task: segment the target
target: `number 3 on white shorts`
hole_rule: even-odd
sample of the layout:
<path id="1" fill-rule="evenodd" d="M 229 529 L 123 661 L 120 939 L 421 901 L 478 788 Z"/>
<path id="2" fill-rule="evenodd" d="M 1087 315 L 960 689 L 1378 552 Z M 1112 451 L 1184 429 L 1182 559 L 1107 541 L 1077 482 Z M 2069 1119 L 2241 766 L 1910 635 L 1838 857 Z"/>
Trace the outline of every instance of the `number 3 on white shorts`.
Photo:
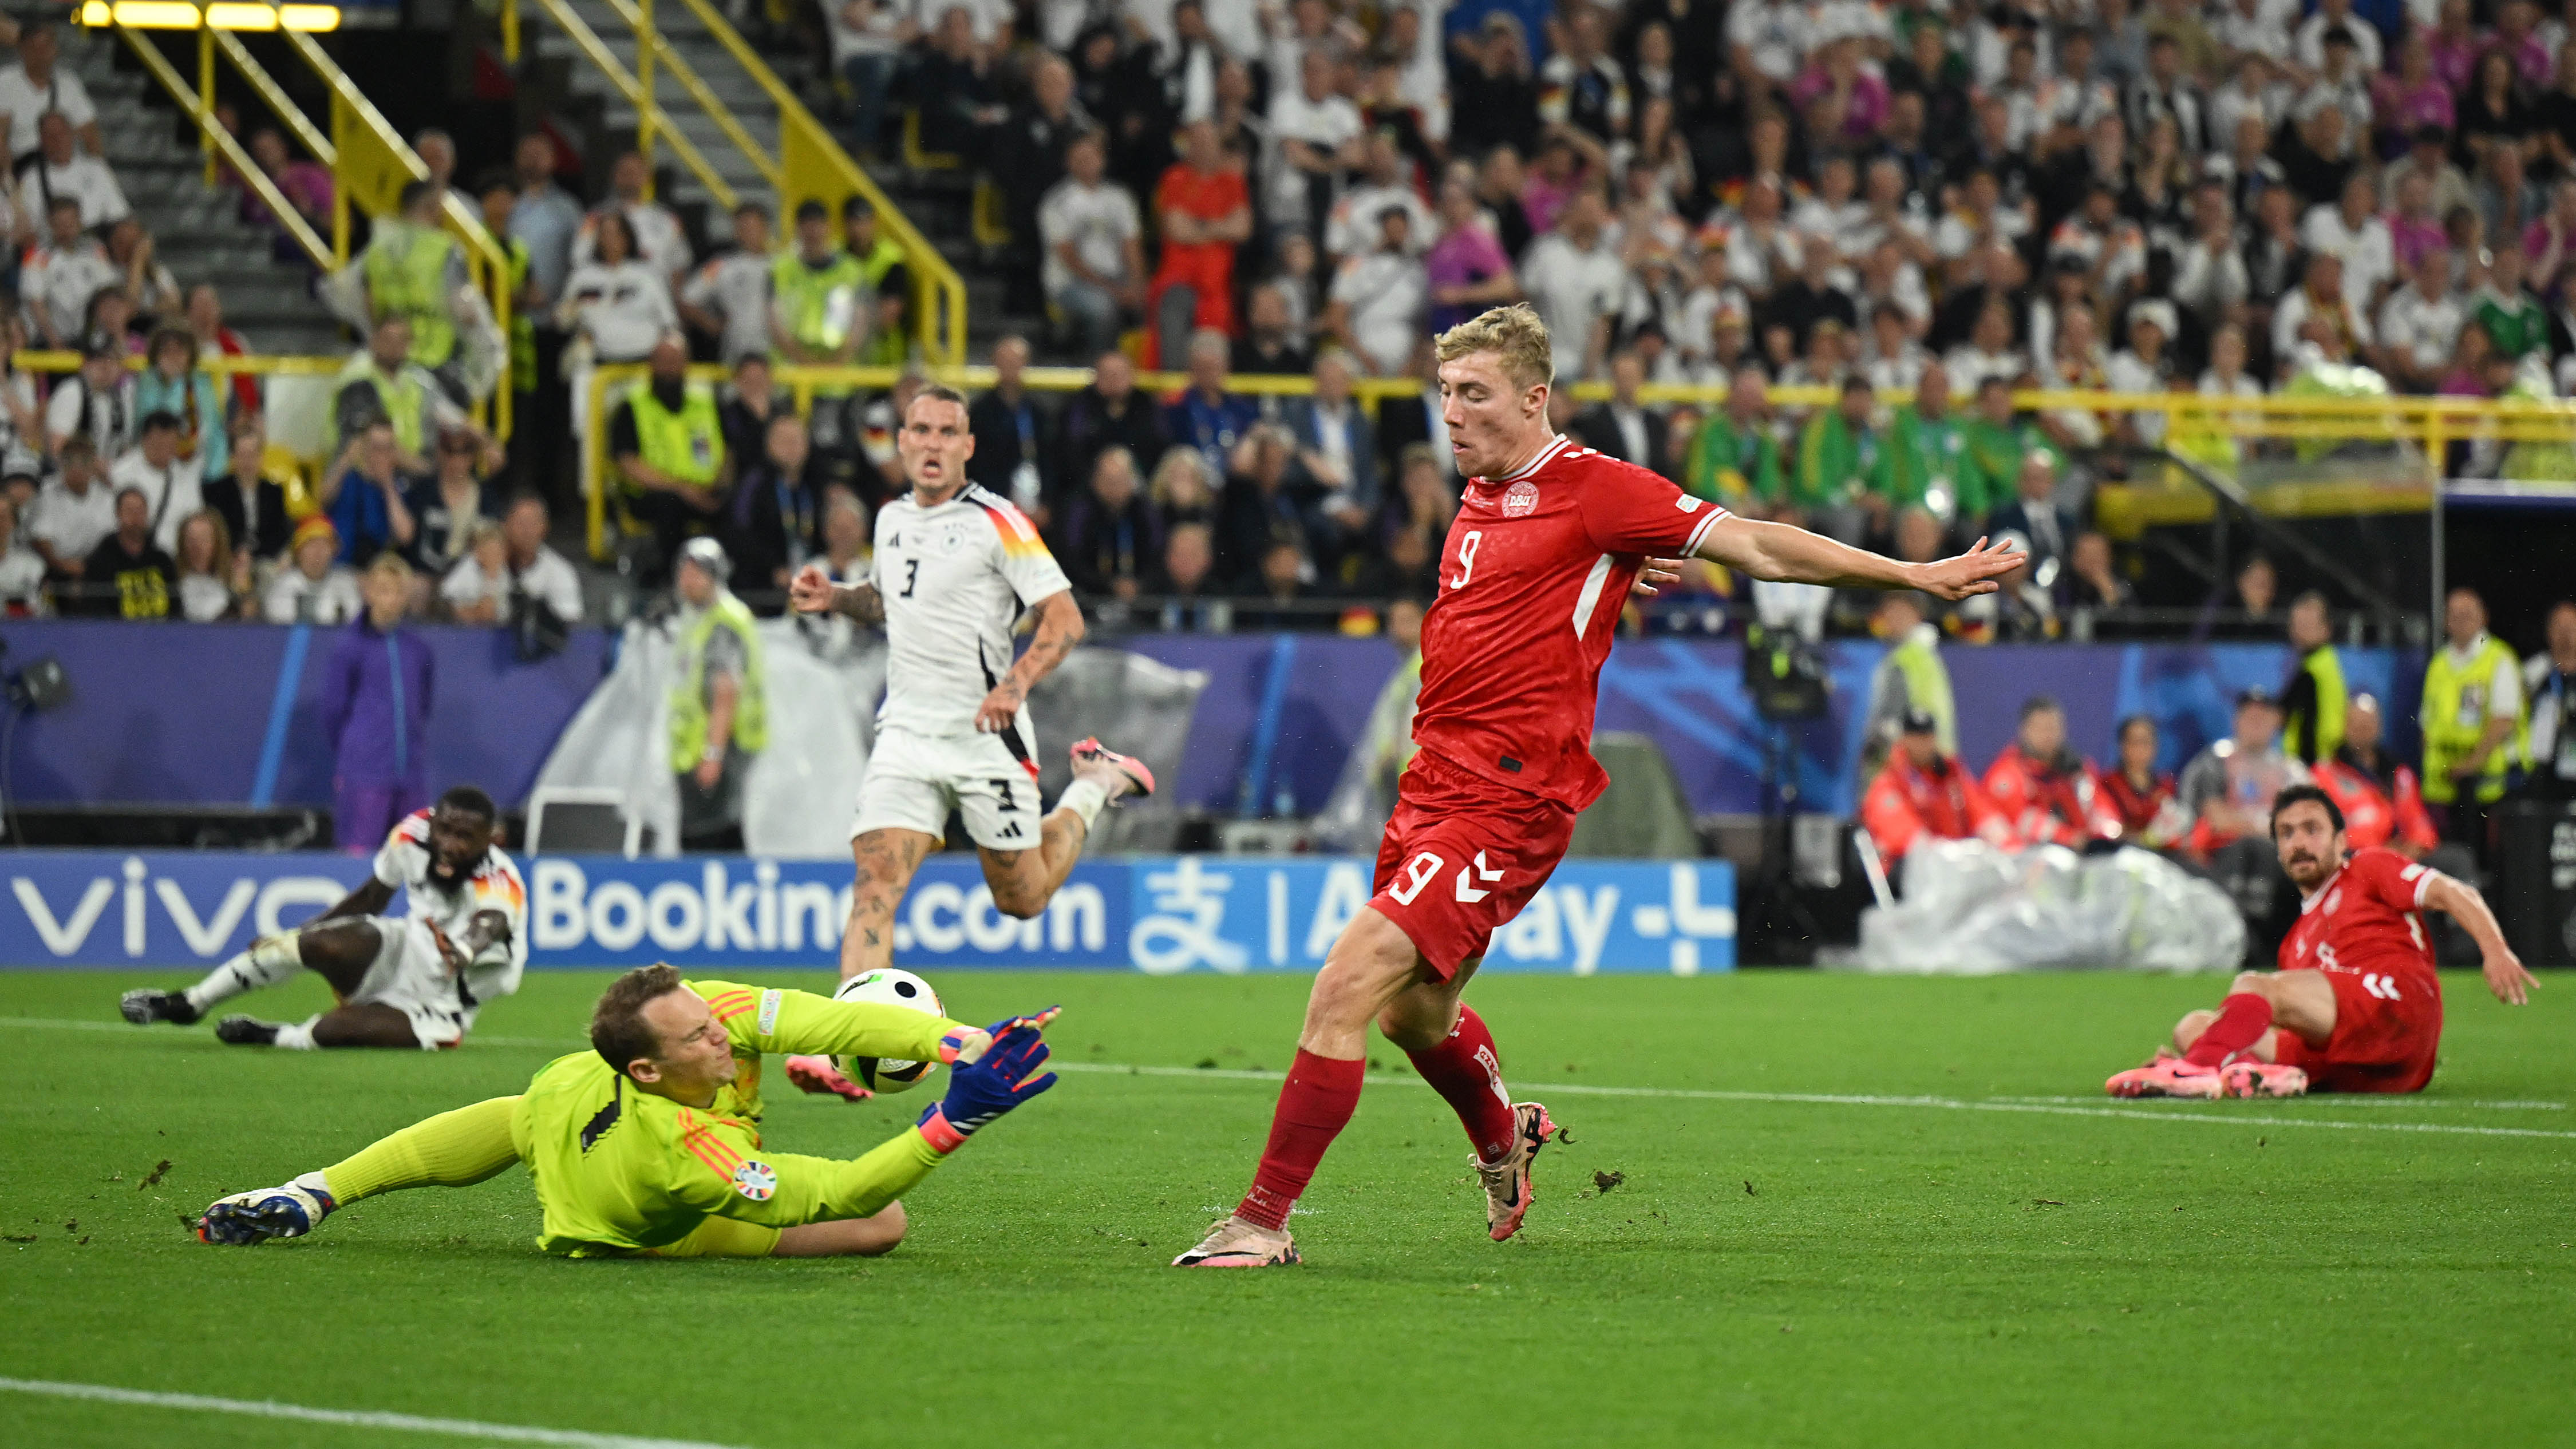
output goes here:
<path id="1" fill-rule="evenodd" d="M 1459 554 L 1461 567 L 1456 577 L 1449 585 L 1452 590 L 1464 588 L 1470 580 L 1476 555 L 1481 539 L 1481 529 L 1465 533 L 1460 545 Z"/>

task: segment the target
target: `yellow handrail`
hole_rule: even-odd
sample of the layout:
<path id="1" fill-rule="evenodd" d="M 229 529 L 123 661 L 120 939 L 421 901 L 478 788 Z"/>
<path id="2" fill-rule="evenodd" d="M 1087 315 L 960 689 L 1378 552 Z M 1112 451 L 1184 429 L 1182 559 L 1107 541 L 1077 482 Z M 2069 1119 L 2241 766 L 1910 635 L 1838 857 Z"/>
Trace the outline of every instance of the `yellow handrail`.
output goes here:
<path id="1" fill-rule="evenodd" d="M 316 267 L 328 270 L 332 265 L 332 251 L 225 128 L 215 120 L 212 99 L 191 87 L 145 33 L 120 24 L 116 29 L 146 69 L 171 97 L 182 113 L 199 128 L 202 143 L 209 143 L 259 199 Z"/>
<path id="2" fill-rule="evenodd" d="M 764 91 L 779 111 L 781 129 L 779 202 L 783 221 L 805 199 L 820 199 L 836 210 L 852 194 L 864 197 L 876 211 L 891 240 L 903 250 L 915 282 L 915 324 L 924 356 L 935 365 L 955 365 L 964 359 L 967 333 L 967 295 L 964 281 L 955 268 L 902 213 L 795 94 L 776 75 L 709 0 L 683 0 L 711 34 Z"/>
<path id="3" fill-rule="evenodd" d="M 648 142 L 652 136 L 667 136 L 681 160 L 721 208 L 729 212 L 738 204 L 738 195 L 683 132 L 679 130 L 633 74 L 606 47 L 595 32 L 562 0 L 534 0 L 584 55 L 639 112 L 639 142 Z M 505 0 L 505 9 L 515 7 L 517 0 Z M 639 50 L 639 63 L 649 52 Z"/>
<path id="4" fill-rule="evenodd" d="M 612 11 L 636 30 L 640 44 L 649 43 L 657 65 L 668 70 L 703 113 L 711 119 L 741 153 L 746 156 L 774 189 L 783 186 L 783 171 L 776 157 L 765 149 L 677 51 L 658 28 L 651 25 L 644 12 L 628 0 L 605 0 Z"/>
<path id="5" fill-rule="evenodd" d="M 348 209 L 352 199 L 372 200 L 378 218 L 393 213 L 403 183 L 430 179 L 430 169 L 344 71 L 309 34 L 286 30 L 281 37 L 332 94 L 330 149 L 334 157 L 335 191 L 334 254 L 345 263 L 350 248 Z M 483 224 L 481 216 L 449 193 L 439 197 L 444 227 L 462 243 L 470 281 L 488 298 L 502 343 L 489 420 L 495 436 L 506 439 L 512 432 L 514 388 L 509 344 L 513 303 L 508 252 Z M 227 34 L 238 63 L 256 64 Z M 273 107 L 285 99 L 281 89 L 269 99 Z M 298 127 L 300 134 L 313 129 L 307 120 Z"/>

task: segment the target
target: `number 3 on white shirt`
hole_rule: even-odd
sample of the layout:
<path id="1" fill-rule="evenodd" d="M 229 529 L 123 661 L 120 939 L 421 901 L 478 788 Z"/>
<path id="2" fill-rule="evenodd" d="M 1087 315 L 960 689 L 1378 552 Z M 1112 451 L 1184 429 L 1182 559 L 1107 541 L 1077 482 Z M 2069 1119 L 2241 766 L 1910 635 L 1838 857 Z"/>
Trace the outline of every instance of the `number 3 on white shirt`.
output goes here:
<path id="1" fill-rule="evenodd" d="M 1459 552 L 1461 568 L 1450 586 L 1453 590 L 1462 589 L 1470 580 L 1476 555 L 1481 538 L 1481 530 L 1467 532 L 1461 542 Z"/>

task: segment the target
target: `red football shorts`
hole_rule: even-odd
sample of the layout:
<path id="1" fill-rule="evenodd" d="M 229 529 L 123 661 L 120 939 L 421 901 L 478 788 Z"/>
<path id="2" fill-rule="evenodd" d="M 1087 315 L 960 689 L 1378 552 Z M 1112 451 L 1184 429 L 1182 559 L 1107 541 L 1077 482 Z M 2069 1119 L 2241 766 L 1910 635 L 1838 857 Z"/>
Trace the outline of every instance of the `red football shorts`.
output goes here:
<path id="1" fill-rule="evenodd" d="M 2323 972 L 2337 1000 L 2336 1026 L 2323 1047 L 2312 1045 L 2285 1029 L 2274 1032 L 2276 1059 L 2307 1071 L 2312 1091 L 2410 1093 L 2422 1089 L 2433 1075 L 2442 1019 L 2438 987 L 2422 973 L 2383 973 L 2343 969 Z"/>
<path id="2" fill-rule="evenodd" d="M 1402 929 L 1440 980 L 1452 979 L 1462 965 L 1487 953 L 1493 931 L 1514 918 L 1549 877 L 1569 846 L 1576 815 L 1563 805 L 1489 782 L 1426 752 L 1418 752 L 1401 778 L 1397 803 L 1381 842 L 1371 906 Z"/>

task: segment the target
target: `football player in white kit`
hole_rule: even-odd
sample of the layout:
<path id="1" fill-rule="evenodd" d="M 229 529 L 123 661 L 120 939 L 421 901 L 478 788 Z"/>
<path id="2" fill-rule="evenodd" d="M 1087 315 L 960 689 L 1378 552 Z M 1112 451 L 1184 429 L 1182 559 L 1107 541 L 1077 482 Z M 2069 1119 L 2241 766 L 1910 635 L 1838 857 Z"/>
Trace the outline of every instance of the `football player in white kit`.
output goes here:
<path id="1" fill-rule="evenodd" d="M 906 408 L 895 441 L 910 489 L 878 512 L 869 579 L 839 587 L 815 564 L 791 581 L 790 602 L 802 613 L 835 612 L 886 628 L 889 645 L 886 691 L 852 829 L 856 889 L 839 956 L 842 980 L 891 965 L 894 912 L 924 856 L 940 846 L 952 808 L 962 816 L 998 910 L 1023 919 L 1040 915 L 1080 854 L 1098 811 L 1124 794 L 1150 795 L 1155 783 L 1148 768 L 1087 738 L 1072 747 L 1074 778 L 1052 812 L 1042 812 L 1026 694 L 1084 638 L 1084 623 L 1065 576 L 1029 521 L 1010 501 L 969 482 L 964 469 L 974 445 L 963 395 L 935 384 L 922 390 Z M 869 1095 L 821 1056 L 789 1056 L 785 1073 L 799 1088 L 856 1099 Z M 1032 642 L 1013 663 L 1013 627 L 1025 607 L 1036 616 Z"/>
<path id="2" fill-rule="evenodd" d="M 186 991 L 134 990 L 124 995 L 120 1009 L 128 1022 L 193 1024 L 218 1002 L 310 969 L 325 977 L 341 1004 L 300 1024 L 269 1023 L 244 1015 L 225 1017 L 215 1031 L 225 1043 L 304 1049 L 343 1047 L 444 1048 L 458 1046 L 483 1003 L 516 991 L 526 963 L 524 882 L 514 864 L 493 842 L 499 812 L 485 791 L 460 785 L 398 823 L 375 858 L 372 875 L 334 907 L 300 928 L 261 938 Z M 407 892 L 408 916 L 381 915 L 398 888 Z"/>

